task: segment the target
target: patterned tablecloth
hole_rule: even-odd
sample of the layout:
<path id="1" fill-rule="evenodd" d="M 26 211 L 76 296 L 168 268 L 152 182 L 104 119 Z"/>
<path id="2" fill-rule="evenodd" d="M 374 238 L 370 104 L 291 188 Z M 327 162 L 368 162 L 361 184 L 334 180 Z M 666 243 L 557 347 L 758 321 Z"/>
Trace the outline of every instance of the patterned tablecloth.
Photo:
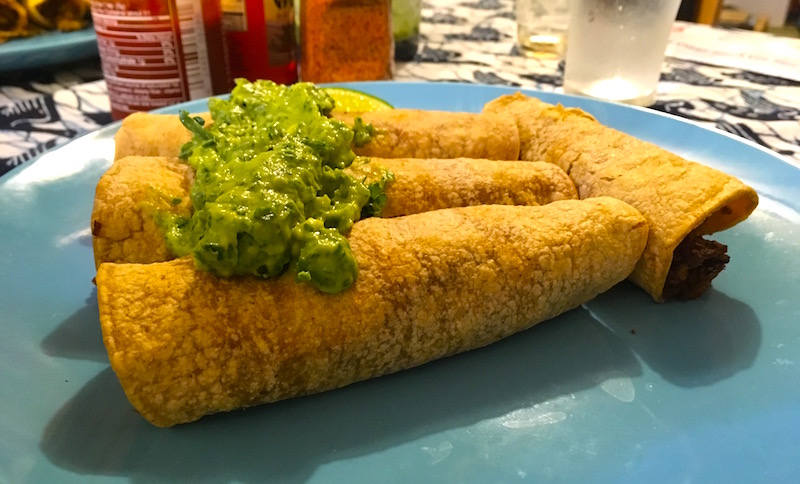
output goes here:
<path id="1" fill-rule="evenodd" d="M 768 34 L 731 31 L 677 22 L 671 37 L 655 104 L 652 108 L 689 119 L 704 125 L 732 133 L 767 147 L 800 164 L 800 40 L 776 38 Z M 563 62 L 538 60 L 523 56 L 517 46 L 513 0 L 428 0 L 423 4 L 422 42 L 415 61 L 396 65 L 395 79 L 403 81 L 445 81 L 505 85 L 561 92 Z M 93 59 L 77 65 L 62 66 L 51 71 L 0 73 L 0 175 L 71 139 L 111 122 L 108 99 L 98 60 Z"/>

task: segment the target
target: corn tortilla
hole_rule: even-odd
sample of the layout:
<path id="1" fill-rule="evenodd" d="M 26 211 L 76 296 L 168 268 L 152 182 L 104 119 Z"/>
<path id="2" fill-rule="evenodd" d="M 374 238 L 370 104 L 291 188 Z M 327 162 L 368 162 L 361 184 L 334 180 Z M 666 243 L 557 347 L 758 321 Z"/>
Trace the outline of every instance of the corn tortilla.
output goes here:
<path id="1" fill-rule="evenodd" d="M 625 202 L 603 197 L 584 201 L 561 201 L 538 207 L 490 205 L 440 210 L 390 219 L 371 218 L 356 223 L 348 237 L 361 272 L 349 290 L 333 295 L 320 293 L 308 285 L 296 283 L 290 273 L 270 281 L 251 278 L 220 279 L 196 269 L 187 258 L 153 264 L 101 264 L 96 278 L 102 335 L 112 366 L 135 410 L 154 425 L 165 427 L 196 420 L 205 415 L 323 391 L 420 365 L 439 358 L 487 345 L 580 305 L 627 277 L 644 247 L 648 230 L 643 216 Z"/>
<path id="2" fill-rule="evenodd" d="M 120 127 L 115 136 L 115 160 L 130 156 L 148 156 L 175 157 L 179 155 L 181 146 L 192 139 L 192 133 L 184 127 L 177 115 L 138 112 L 129 115 L 123 119 Z M 203 118 L 206 123 L 211 123 L 210 113 L 192 114 Z"/>
<path id="3" fill-rule="evenodd" d="M 558 200 L 578 198 L 575 188 L 565 172 L 553 164 L 464 159 L 449 160 L 373 159 L 356 160 L 350 171 L 356 176 L 372 181 L 378 177 L 381 168 L 389 169 L 396 177 L 386 190 L 388 202 L 381 216 L 392 217 L 451 207 L 484 204 L 512 204 L 539 205 Z M 101 178 L 97 186 L 91 220 L 95 265 L 105 262 L 124 262 L 147 263 L 166 261 L 174 258 L 166 247 L 162 228 L 154 220 L 160 211 L 186 216 L 192 212 L 189 194 L 193 173 L 190 167 L 176 158 L 131 156 L 116 161 Z"/>
<path id="4" fill-rule="evenodd" d="M 748 217 L 758 204 L 757 192 L 737 179 L 707 166 L 687 160 L 664 149 L 603 125 L 582 110 L 548 104 L 520 93 L 501 97 L 488 103 L 483 111 L 490 113 L 502 113 L 516 120 L 521 140 L 521 159 L 552 162 L 566 171 L 574 181 L 581 199 L 599 196 L 612 196 L 625 201 L 638 209 L 646 218 L 650 226 L 650 236 L 642 257 L 630 279 L 648 292 L 655 301 L 663 301 L 665 286 L 675 250 L 688 236 L 709 234 L 729 228 Z"/>
<path id="5" fill-rule="evenodd" d="M 543 205 L 557 200 L 577 199 L 577 192 L 574 185 L 566 173 L 554 165 L 542 162 L 534 163 L 463 158 L 450 159 L 370 158 L 370 164 L 384 167 L 395 174 L 395 181 L 387 189 L 387 204 L 382 213 L 383 217 L 399 216 L 446 208 L 486 204 L 521 205 Z"/>
<path id="6" fill-rule="evenodd" d="M 370 142 L 360 147 L 353 144 L 353 149 L 358 155 L 388 158 L 456 158 L 460 157 L 501 160 L 517 160 L 519 156 L 520 138 L 513 118 L 503 115 L 397 109 L 360 113 L 333 113 L 333 117 L 351 125 L 358 116 L 366 123 L 371 123 L 377 130 Z M 124 119 L 115 137 L 115 160 L 131 155 L 146 156 L 178 156 L 181 146 L 191 139 L 191 133 L 181 123 L 178 115 L 144 113 L 134 113 Z M 196 114 L 211 123 L 210 113 Z"/>
<path id="7" fill-rule="evenodd" d="M 507 115 L 491 113 L 480 114 L 460 112 L 428 111 L 408 109 L 395 109 L 360 113 L 334 113 L 334 117 L 353 126 L 357 117 L 376 128 L 371 140 L 362 146 L 352 146 L 357 155 L 387 158 L 457 158 L 462 157 L 501 160 L 518 160 L 520 146 L 520 138 L 514 119 Z"/>
<path id="8" fill-rule="evenodd" d="M 174 158 L 160 157 L 127 157 L 115 162 L 101 177 L 96 187 L 91 220 L 92 242 L 96 268 L 103 261 L 146 263 L 169 260 L 173 258 L 164 241 L 164 230 L 156 223 L 156 214 L 161 211 L 186 216 L 191 214 L 192 209 L 189 193 L 194 174 L 190 166 Z"/>

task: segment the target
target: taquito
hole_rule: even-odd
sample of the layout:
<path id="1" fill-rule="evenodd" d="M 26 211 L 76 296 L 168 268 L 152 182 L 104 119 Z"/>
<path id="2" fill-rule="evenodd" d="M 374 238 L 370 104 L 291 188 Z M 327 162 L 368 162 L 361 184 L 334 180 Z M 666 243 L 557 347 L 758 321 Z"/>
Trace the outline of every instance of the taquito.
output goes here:
<path id="1" fill-rule="evenodd" d="M 501 160 L 518 160 L 520 145 L 520 138 L 514 119 L 507 115 L 489 113 L 479 114 L 458 112 L 429 111 L 406 109 L 393 109 L 359 113 L 333 113 L 334 117 L 354 126 L 356 118 L 360 118 L 366 124 L 373 125 L 374 135 L 365 145 L 353 145 L 354 152 L 359 155 L 387 158 L 457 158 L 462 157 Z"/>
<path id="2" fill-rule="evenodd" d="M 650 234 L 646 248 L 630 279 L 644 289 L 656 301 L 697 298 L 711 285 L 711 281 L 724 267 L 728 259 L 725 246 L 701 236 L 729 228 L 748 217 L 759 203 L 755 190 L 733 177 L 710 167 L 690 161 L 659 147 L 603 125 L 583 110 L 548 104 L 517 92 L 489 102 L 483 110 L 488 113 L 502 113 L 515 119 L 520 133 L 521 145 L 521 159 L 552 162 L 566 171 L 574 181 L 581 199 L 599 196 L 612 196 L 628 202 L 645 216 L 650 226 Z"/>
<path id="3" fill-rule="evenodd" d="M 131 403 L 142 416 L 156 426 L 166 427 L 199 419 L 205 415 L 328 390 L 420 365 L 433 360 L 486 345 L 579 306 L 629 276 L 644 248 L 648 230 L 644 217 L 627 204 L 610 197 L 561 201 L 538 207 L 487 205 L 442 210 L 389 219 L 371 218 L 356 222 L 348 237 L 358 262 L 359 276 L 350 288 L 338 294 L 324 294 L 305 284 L 296 283 L 292 273 L 268 280 L 247 277 L 221 279 L 195 269 L 190 257 L 154 264 L 101 264 L 96 277 L 100 322 L 111 365 Z"/>
<path id="4" fill-rule="evenodd" d="M 135 157 L 131 156 L 115 161 L 101 177 L 96 187 L 94 203 L 91 218 L 91 228 L 93 249 L 96 267 L 102 262 L 150 263 L 169 260 L 173 258 L 165 243 L 163 228 L 158 225 L 157 216 L 161 211 L 188 217 L 193 212 L 189 193 L 195 171 L 188 165 L 175 158 L 157 157 Z"/>
<path id="5" fill-rule="evenodd" d="M 177 115 L 157 114 L 142 112 L 138 112 L 129 115 L 123 119 L 120 127 L 115 136 L 115 160 L 130 156 L 149 156 L 178 157 L 181 146 L 192 139 L 192 133 L 184 127 Z M 191 115 L 202 117 L 206 123 L 212 122 L 210 113 L 200 113 Z"/>
<path id="6" fill-rule="evenodd" d="M 577 192 L 574 185 L 566 173 L 555 165 L 542 162 L 529 163 L 525 162 L 462 158 L 451 159 L 369 158 L 367 164 L 354 163 L 349 171 L 358 177 L 365 167 L 378 167 L 387 169 L 395 175 L 395 181 L 386 189 L 387 203 L 382 212 L 381 217 L 393 217 L 446 208 L 486 204 L 521 205 L 543 205 L 554 201 L 577 198 Z M 371 176 L 364 176 L 369 181 Z"/>
<path id="7" fill-rule="evenodd" d="M 387 203 L 382 212 L 383 217 L 406 215 L 443 208 L 483 204 L 541 205 L 559 200 L 577 198 L 575 187 L 565 172 L 553 164 L 464 159 L 446 160 L 388 159 L 356 159 L 349 171 L 355 176 L 369 182 L 380 176 L 383 168 L 394 173 L 394 180 L 386 189 Z M 152 263 L 174 258 L 165 245 L 163 232 L 155 219 L 160 211 L 188 216 L 192 210 L 189 194 L 193 173 L 190 167 L 176 158 L 131 156 L 115 161 L 98 182 L 91 220 L 93 247 L 96 266 L 103 262 Z"/>
<path id="8" fill-rule="evenodd" d="M 356 117 L 362 118 L 363 122 L 372 124 L 375 129 L 372 139 L 363 146 L 352 145 L 354 152 L 359 155 L 386 158 L 456 158 L 463 157 L 480 159 L 517 160 L 519 156 L 520 140 L 513 118 L 500 115 L 395 109 L 363 113 L 333 113 L 334 117 L 353 126 Z M 129 155 L 150 156 L 178 156 L 181 146 L 191 139 L 191 134 L 181 123 L 177 115 L 136 113 L 125 118 L 115 138 L 115 160 Z M 210 122 L 210 114 L 199 115 Z"/>

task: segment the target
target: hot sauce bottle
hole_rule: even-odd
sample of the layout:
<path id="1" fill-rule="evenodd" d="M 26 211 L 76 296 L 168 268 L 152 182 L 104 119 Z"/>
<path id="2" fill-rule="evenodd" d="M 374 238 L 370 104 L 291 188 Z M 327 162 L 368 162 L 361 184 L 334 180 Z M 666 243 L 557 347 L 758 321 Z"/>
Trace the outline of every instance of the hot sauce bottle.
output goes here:
<path id="1" fill-rule="evenodd" d="M 149 110 L 193 99 L 202 98 L 229 91 L 232 86 L 225 57 L 219 0 L 92 0 L 91 7 L 103 72 L 110 98 L 112 117 L 118 120 L 133 112 Z"/>
<path id="2" fill-rule="evenodd" d="M 223 24 L 226 35 L 226 42 L 231 75 L 234 78 L 244 77 L 250 80 L 265 79 L 284 84 L 290 84 L 297 81 L 297 71 L 293 0 L 222 0 Z"/>

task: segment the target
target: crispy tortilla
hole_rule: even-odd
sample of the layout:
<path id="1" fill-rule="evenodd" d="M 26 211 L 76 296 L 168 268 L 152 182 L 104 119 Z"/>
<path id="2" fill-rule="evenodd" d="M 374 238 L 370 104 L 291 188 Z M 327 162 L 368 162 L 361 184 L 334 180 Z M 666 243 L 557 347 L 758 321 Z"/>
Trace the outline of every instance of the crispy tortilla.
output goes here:
<path id="1" fill-rule="evenodd" d="M 498 98 L 485 105 L 485 112 L 503 113 L 516 119 L 521 139 L 521 159 L 552 162 L 567 172 L 576 185 L 581 199 L 599 196 L 612 196 L 625 201 L 640 210 L 650 225 L 648 244 L 631 278 L 657 301 L 665 301 L 665 286 L 672 267 L 679 272 L 687 268 L 682 260 L 673 261 L 674 252 L 684 240 L 699 241 L 698 237 L 729 228 L 748 217 L 758 204 L 757 192 L 736 178 L 704 165 L 689 161 L 664 149 L 603 125 L 582 110 L 551 105 L 519 93 Z M 709 265 L 719 269 L 715 273 L 707 271 L 703 264 L 695 265 L 695 276 L 703 274 L 707 277 L 669 278 L 675 283 L 701 285 L 697 287 L 667 287 L 666 296 L 696 297 L 704 292 L 720 269 L 719 262 L 724 254 L 710 252 Z M 696 247 L 689 247 L 691 253 Z"/>
<path id="2" fill-rule="evenodd" d="M 194 175 L 194 169 L 174 158 L 158 157 L 127 157 L 115 162 L 102 176 L 97 184 L 91 220 L 92 243 L 96 267 L 105 261 L 139 263 L 149 263 L 169 260 L 174 257 L 165 245 L 163 228 L 158 225 L 156 217 L 159 212 L 167 212 L 188 217 L 192 210 L 189 194 Z"/>
<path id="3" fill-rule="evenodd" d="M 520 141 L 514 121 L 510 116 L 396 109 L 364 113 L 334 113 L 334 117 L 353 126 L 356 116 L 377 129 L 370 142 L 363 146 L 352 145 L 357 155 L 387 158 L 456 158 L 463 157 L 481 159 L 518 160 Z M 115 159 L 133 155 L 144 156 L 178 156 L 181 146 L 191 139 L 191 134 L 181 123 L 177 115 L 142 113 L 135 113 L 124 119 L 115 139 L 116 146 Z M 210 113 L 198 114 L 211 123 Z"/>
<path id="4" fill-rule="evenodd" d="M 372 125 L 375 129 L 374 136 L 363 146 L 352 146 L 357 155 L 387 158 L 457 158 L 462 157 L 501 160 L 517 160 L 520 148 L 520 138 L 513 118 L 503 114 L 478 114 L 459 112 L 427 111 L 407 109 L 394 109 L 360 113 L 333 113 L 334 117 L 343 121 L 352 126 L 357 118 L 361 118 L 364 123 Z"/>
<path id="5" fill-rule="evenodd" d="M 129 115 L 123 119 L 120 127 L 115 136 L 115 154 L 114 159 L 118 160 L 127 156 L 144 156 L 175 157 L 179 155 L 181 146 L 192 139 L 192 133 L 184 127 L 177 115 L 161 114 L 138 112 Z M 208 123 L 212 121 L 209 113 L 192 114 L 201 117 Z"/>
<path id="6" fill-rule="evenodd" d="M 375 182 L 384 167 L 394 173 L 394 181 L 386 189 L 387 201 L 382 217 L 392 217 L 451 207 L 485 204 L 513 204 L 538 205 L 560 200 L 577 198 L 577 191 L 566 173 L 552 164 L 463 159 L 451 160 L 381 159 L 360 159 L 348 170 L 359 178 Z M 160 211 L 186 216 L 192 211 L 189 194 L 193 173 L 190 167 L 176 158 L 131 156 L 116 161 L 102 177 L 97 185 L 91 223 L 94 254 L 96 267 L 103 262 L 121 262 L 150 263 L 173 259 L 164 242 L 163 230 L 155 220 Z"/>
<path id="7" fill-rule="evenodd" d="M 393 217 L 446 208 L 486 204 L 521 205 L 543 205 L 554 201 L 577 198 L 577 192 L 572 182 L 564 171 L 554 165 L 542 162 L 534 163 L 463 158 L 449 159 L 371 158 L 369 164 L 383 167 L 395 174 L 395 181 L 387 189 L 387 204 L 382 213 L 382 217 Z M 359 164 L 355 163 L 350 172 L 357 173 Z"/>
<path id="8" fill-rule="evenodd" d="M 186 258 L 155 264 L 101 264 L 96 278 L 102 335 L 112 366 L 135 410 L 154 425 L 165 427 L 196 420 L 210 414 L 328 390 L 420 365 L 442 357 L 484 346 L 576 307 L 628 277 L 644 247 L 648 229 L 642 215 L 620 200 L 605 197 L 582 201 L 561 201 L 538 207 L 492 205 L 441 210 L 391 219 L 370 218 L 356 223 L 348 238 L 361 269 L 353 286 L 340 294 L 324 294 L 307 285 L 295 283 L 292 273 L 268 281 L 249 278 L 220 279 L 196 269 Z"/>

